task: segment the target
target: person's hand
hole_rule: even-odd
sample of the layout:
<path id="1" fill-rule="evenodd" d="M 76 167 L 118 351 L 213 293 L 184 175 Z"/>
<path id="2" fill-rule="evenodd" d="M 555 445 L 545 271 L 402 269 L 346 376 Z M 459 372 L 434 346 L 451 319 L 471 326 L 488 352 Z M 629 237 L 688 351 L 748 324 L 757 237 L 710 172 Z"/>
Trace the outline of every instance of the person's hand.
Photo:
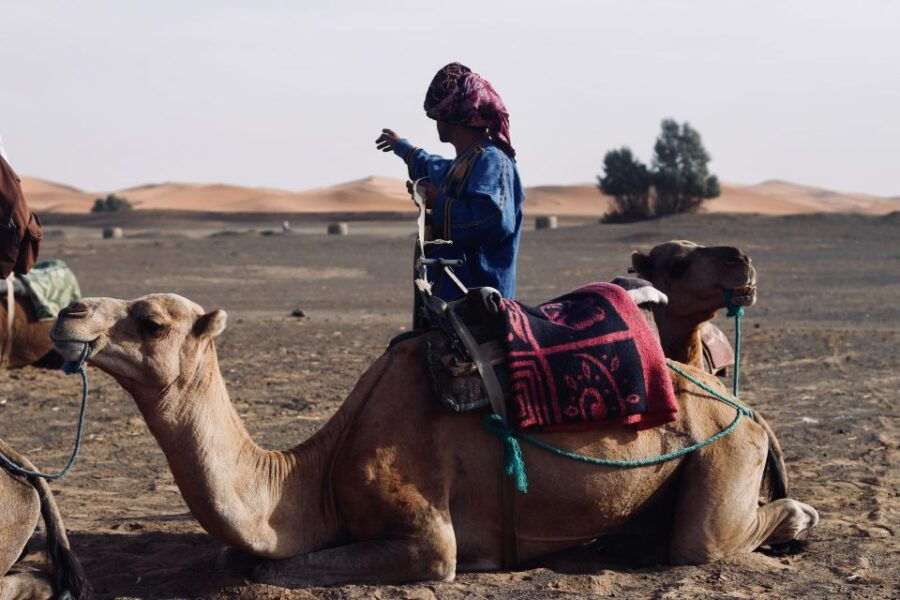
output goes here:
<path id="1" fill-rule="evenodd" d="M 396 143 L 403 138 L 391 130 L 386 128 L 382 130 L 382 134 L 376 139 L 376 145 L 377 149 L 386 152 L 393 152 Z"/>
<path id="2" fill-rule="evenodd" d="M 420 193 L 425 197 L 426 208 L 432 208 L 435 200 L 439 193 L 438 188 L 428 179 L 419 180 L 418 186 Z M 407 190 L 411 197 L 413 196 L 413 187 L 414 183 L 411 181 L 406 181 Z"/>

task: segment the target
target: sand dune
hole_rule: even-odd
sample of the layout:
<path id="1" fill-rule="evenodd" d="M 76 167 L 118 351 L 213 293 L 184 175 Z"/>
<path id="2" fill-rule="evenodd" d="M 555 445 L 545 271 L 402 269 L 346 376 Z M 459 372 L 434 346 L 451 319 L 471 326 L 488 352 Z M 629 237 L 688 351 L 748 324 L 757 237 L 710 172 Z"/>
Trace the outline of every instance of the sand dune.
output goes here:
<path id="1" fill-rule="evenodd" d="M 299 213 L 352 212 L 411 212 L 413 208 L 402 180 L 385 177 L 369 177 L 330 187 L 298 192 L 269 188 L 256 188 L 222 184 L 199 184 L 169 183 L 146 185 L 114 191 L 132 202 L 136 209 L 177 210 L 220 212 L 276 212 Z M 836 192 L 820 188 L 773 180 L 753 185 L 723 184 L 721 196 L 707 203 L 704 209 L 713 212 L 757 213 L 777 215 L 819 212 L 857 212 L 880 214 L 900 210 L 900 200 L 863 194 Z M 537 186 L 526 189 L 526 212 L 530 215 L 554 214 L 565 216 L 600 216 L 608 209 L 610 199 L 601 195 L 593 183 L 555 186 Z M 23 187 L 30 203 L 37 212 L 89 213 L 95 198 L 106 193 L 89 194 L 75 188 L 31 177 L 22 177 Z"/>

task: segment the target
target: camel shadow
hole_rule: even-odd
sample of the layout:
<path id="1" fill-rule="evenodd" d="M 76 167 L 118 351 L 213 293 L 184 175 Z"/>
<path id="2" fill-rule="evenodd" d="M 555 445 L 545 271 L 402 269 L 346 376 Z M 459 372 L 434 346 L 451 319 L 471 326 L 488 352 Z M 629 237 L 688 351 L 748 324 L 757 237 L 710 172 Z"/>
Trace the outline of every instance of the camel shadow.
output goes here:
<path id="1" fill-rule="evenodd" d="M 243 585 L 246 581 L 218 569 L 214 563 L 222 545 L 209 535 L 197 533 L 181 533 L 157 531 L 131 532 L 71 533 L 70 540 L 82 563 L 98 599 L 121 597 L 194 597 L 211 595 L 230 587 Z"/>

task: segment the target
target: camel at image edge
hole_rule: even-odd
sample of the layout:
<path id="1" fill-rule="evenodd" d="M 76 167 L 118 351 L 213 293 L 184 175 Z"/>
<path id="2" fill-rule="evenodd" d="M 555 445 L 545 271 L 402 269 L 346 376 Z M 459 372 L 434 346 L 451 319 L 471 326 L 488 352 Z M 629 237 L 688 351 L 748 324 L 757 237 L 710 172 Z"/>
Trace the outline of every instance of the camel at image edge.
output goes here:
<path id="1" fill-rule="evenodd" d="M 174 294 L 155 294 L 131 301 L 103 298 L 83 299 L 61 313 L 53 334 L 59 352 L 74 360 L 89 343 L 89 361 L 115 378 L 133 397 L 165 456 L 185 500 L 203 528 L 223 543 L 260 558 L 253 571 L 253 580 L 287 587 L 326 584 L 452 580 L 458 570 L 500 569 L 503 558 L 501 489 L 502 449 L 499 440 L 482 428 L 483 414 L 448 414 L 434 402 L 421 357 L 425 341 L 421 337 L 398 344 L 375 360 L 335 415 L 307 441 L 288 451 L 267 451 L 254 444 L 232 406 L 217 361 L 215 338 L 225 330 L 226 314 L 219 310 L 206 313 L 197 304 Z M 670 558 L 675 563 L 698 563 L 753 550 L 761 545 L 789 541 L 818 522 L 814 508 L 788 497 L 758 505 L 771 432 L 760 417 L 759 424 L 746 418 L 731 435 L 688 456 L 650 468 L 624 470 L 591 466 L 555 457 L 526 445 L 523 449 L 530 476 L 530 492 L 519 496 L 519 555 L 522 562 L 627 528 L 630 517 L 662 496 L 672 500 Z M 632 458 L 658 455 L 719 431 L 734 419 L 734 409 L 714 400 L 684 378 L 672 375 L 680 412 L 674 423 L 638 432 L 629 429 L 540 435 L 548 443 L 594 456 Z M 695 377 L 724 392 L 718 379 L 686 366 Z"/>
<path id="2" fill-rule="evenodd" d="M 54 589 L 60 594 L 64 591 L 70 592 L 72 600 L 86 600 L 92 597 L 92 590 L 86 579 L 80 563 L 71 549 L 60 513 L 47 482 L 40 478 L 15 476 L 0 468 L 0 553 L 0 600 L 48 600 L 55 597 Z M 42 517 L 45 523 L 47 551 L 53 569 L 49 578 L 42 573 L 25 570 L 16 571 L 13 566 L 25 555 L 28 542 L 34 532 L 38 517 Z M 26 469 L 35 470 L 35 466 L 26 458 L 0 440 L 0 452 Z"/>
<path id="3" fill-rule="evenodd" d="M 38 363 L 55 368 L 59 366 L 58 357 L 54 351 L 50 333 L 55 321 L 39 321 L 30 300 L 16 295 L 13 331 L 13 337 L 10 347 L 10 356 L 4 358 L 3 367 L 8 368 L 18 368 Z M 7 333 L 7 311 L 5 298 L 0 298 L 0 345 L 6 340 Z"/>

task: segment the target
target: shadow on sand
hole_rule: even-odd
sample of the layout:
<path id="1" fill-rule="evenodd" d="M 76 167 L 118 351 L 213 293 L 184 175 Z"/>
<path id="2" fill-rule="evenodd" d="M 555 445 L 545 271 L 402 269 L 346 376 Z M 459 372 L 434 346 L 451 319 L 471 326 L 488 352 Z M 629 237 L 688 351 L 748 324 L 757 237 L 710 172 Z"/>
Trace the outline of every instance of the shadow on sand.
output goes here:
<path id="1" fill-rule="evenodd" d="M 159 598 L 164 597 L 193 597 L 211 595 L 226 588 L 243 585 L 244 581 L 217 569 L 215 559 L 222 545 L 206 534 L 149 531 L 122 533 L 114 532 L 92 533 L 75 533 L 70 535 L 71 543 L 78 553 L 89 579 L 94 587 L 98 599 L 121 597 Z"/>

